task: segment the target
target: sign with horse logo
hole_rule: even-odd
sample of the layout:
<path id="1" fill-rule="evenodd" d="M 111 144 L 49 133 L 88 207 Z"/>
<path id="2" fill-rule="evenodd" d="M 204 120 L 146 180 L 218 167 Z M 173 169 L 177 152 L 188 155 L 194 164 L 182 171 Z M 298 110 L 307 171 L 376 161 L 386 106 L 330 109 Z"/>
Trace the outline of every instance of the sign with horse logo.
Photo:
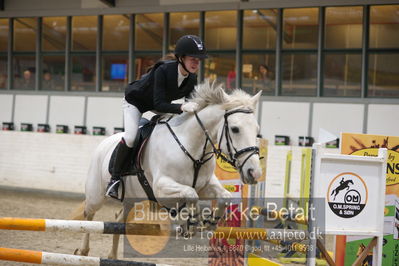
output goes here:
<path id="1" fill-rule="evenodd" d="M 352 172 L 346 172 L 340 174 L 333 178 L 328 187 L 327 194 L 328 205 L 333 212 L 340 217 L 345 218 L 351 218 L 359 214 L 363 210 L 367 203 L 368 197 L 368 191 L 367 186 L 363 179 L 358 175 Z"/>
<path id="2" fill-rule="evenodd" d="M 326 200 L 318 205 L 314 205 L 316 218 L 312 219 L 310 210 L 308 220 L 311 227 L 314 227 L 313 231 L 319 230 L 323 234 L 354 236 L 373 237 L 372 244 L 364 250 L 373 250 L 373 261 L 372 265 L 382 265 L 382 257 L 384 218 L 385 188 L 386 182 L 387 160 L 388 156 L 387 149 L 383 148 L 378 150 L 378 155 L 374 157 L 364 156 L 358 156 L 326 153 L 322 148 L 322 144 L 314 144 L 313 149 L 312 173 L 313 177 L 311 185 L 312 190 L 313 202 L 317 203 L 316 199 L 324 199 Z"/>
<path id="3" fill-rule="evenodd" d="M 364 234 L 373 236 L 382 233 L 383 223 L 383 216 L 385 192 L 385 180 L 387 153 L 386 149 L 380 149 L 377 157 L 356 156 L 326 153 L 319 144 L 314 146 L 312 191 L 314 200 L 315 214 L 318 228 L 327 234 L 344 235 Z"/>

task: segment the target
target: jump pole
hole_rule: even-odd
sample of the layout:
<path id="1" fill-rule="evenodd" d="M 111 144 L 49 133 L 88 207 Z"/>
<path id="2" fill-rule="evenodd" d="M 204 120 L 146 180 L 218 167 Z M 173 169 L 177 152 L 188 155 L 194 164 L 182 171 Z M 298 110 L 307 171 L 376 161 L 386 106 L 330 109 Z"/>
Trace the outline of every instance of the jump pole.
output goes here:
<path id="1" fill-rule="evenodd" d="M 0 230 L 14 230 L 37 231 L 46 231 L 53 232 L 57 231 L 66 232 L 92 233 L 109 234 L 136 235 L 160 235 L 161 229 L 159 224 L 124 223 L 109 222 L 91 221 L 64 220 L 48 219 L 29 219 L 23 218 L 1 217 L 0 220 Z"/>
<path id="2" fill-rule="evenodd" d="M 58 265 L 74 265 L 97 266 L 120 266 L 124 265 L 131 266 L 165 266 L 165 264 L 158 264 L 138 262 L 118 260 L 103 259 L 96 257 L 91 257 L 71 255 L 45 252 L 28 250 L 18 249 L 4 248 L 0 247 L 0 260 L 19 262 L 23 262 L 36 264 L 51 265 L 57 264 Z"/>

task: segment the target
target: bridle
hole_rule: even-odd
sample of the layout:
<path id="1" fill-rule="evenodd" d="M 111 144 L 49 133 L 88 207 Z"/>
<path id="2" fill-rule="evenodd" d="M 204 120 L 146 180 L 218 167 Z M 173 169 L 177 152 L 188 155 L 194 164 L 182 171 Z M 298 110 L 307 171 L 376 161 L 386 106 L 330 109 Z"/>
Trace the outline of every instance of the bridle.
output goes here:
<path id="1" fill-rule="evenodd" d="M 258 154 L 259 156 L 259 148 L 256 146 L 252 146 L 244 148 L 240 150 L 237 150 L 233 143 L 229 129 L 228 117 L 233 114 L 238 113 L 242 113 L 251 114 L 254 112 L 249 109 L 233 109 L 235 110 L 227 111 L 224 115 L 224 123 L 222 131 L 219 141 L 218 146 L 216 147 L 209 136 L 208 132 L 205 128 L 202 122 L 199 118 L 196 112 L 195 113 L 196 118 L 205 135 L 207 139 L 211 144 L 214 152 L 217 158 L 221 158 L 232 166 L 236 169 L 242 174 L 242 169 L 245 164 L 253 155 Z M 228 158 L 222 153 L 221 146 L 223 138 L 223 134 L 225 136 L 228 155 Z M 250 153 L 244 160 L 240 166 L 238 159 L 240 157 L 246 153 Z"/>
<path id="2" fill-rule="evenodd" d="M 200 119 L 196 111 L 194 114 L 206 138 L 203 148 L 202 155 L 200 159 L 195 159 L 187 150 L 182 144 L 176 135 L 171 127 L 168 122 L 171 118 L 166 121 L 159 121 L 158 123 L 162 124 L 166 124 L 170 132 L 181 149 L 188 157 L 192 160 L 194 168 L 194 173 L 192 187 L 195 188 L 197 181 L 200 169 L 203 165 L 207 162 L 215 155 L 230 164 L 242 174 L 243 167 L 250 157 L 256 154 L 259 154 L 259 149 L 257 146 L 253 146 L 237 150 L 233 144 L 229 129 L 228 118 L 231 115 L 237 113 L 243 113 L 250 114 L 254 112 L 249 109 L 233 109 L 235 110 L 227 111 L 224 115 L 224 123 L 223 128 L 218 145 L 216 146 L 209 135 L 209 133 Z M 223 134 L 225 136 L 227 148 L 227 156 L 222 153 L 221 146 L 223 138 Z M 244 154 L 249 153 L 241 165 L 237 159 Z M 209 142 L 212 147 L 212 152 L 206 152 L 206 148 Z"/>

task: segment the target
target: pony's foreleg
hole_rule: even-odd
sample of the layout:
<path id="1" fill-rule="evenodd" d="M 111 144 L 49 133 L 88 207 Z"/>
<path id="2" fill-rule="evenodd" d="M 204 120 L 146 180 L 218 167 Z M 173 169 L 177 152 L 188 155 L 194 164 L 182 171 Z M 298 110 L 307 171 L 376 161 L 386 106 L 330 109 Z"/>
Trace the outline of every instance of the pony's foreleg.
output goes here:
<path id="1" fill-rule="evenodd" d="M 185 199 L 189 203 L 193 202 L 195 203 L 198 201 L 199 197 L 195 189 L 189 186 L 184 185 L 177 183 L 172 177 L 162 176 L 153 184 L 153 188 L 156 198 L 165 199 L 175 198 L 176 199 Z"/>
<path id="2" fill-rule="evenodd" d="M 199 197 L 195 189 L 189 186 L 184 185 L 177 183 L 174 179 L 164 176 L 160 178 L 153 184 L 153 188 L 155 196 L 160 201 L 161 205 L 163 200 L 168 201 L 170 204 L 172 200 L 174 202 L 178 202 L 183 199 L 186 204 L 187 209 L 189 214 L 189 219 L 186 221 L 179 221 L 182 222 L 186 222 L 186 228 L 181 227 L 181 231 L 182 235 L 195 233 L 195 227 L 198 223 L 198 212 L 199 210 L 198 205 L 198 201 Z"/>
<path id="3" fill-rule="evenodd" d="M 76 249 L 74 253 L 74 255 L 76 255 L 87 256 L 89 252 L 90 248 L 89 246 L 90 234 L 85 232 L 82 245 L 80 249 Z M 95 213 L 86 214 L 85 212 L 85 217 L 87 221 L 92 221 L 94 217 Z"/>
<path id="4" fill-rule="evenodd" d="M 114 233 L 113 238 L 112 248 L 108 256 L 109 259 L 117 259 L 119 242 L 120 236 L 119 234 L 115 234 Z M 124 222 L 123 208 L 121 208 L 115 215 L 116 221 L 119 222 Z"/>
<path id="5" fill-rule="evenodd" d="M 200 199 L 217 200 L 217 207 L 213 209 L 212 217 L 207 218 L 205 217 L 201 217 L 205 225 L 210 229 L 214 229 L 216 226 L 218 221 L 224 216 L 227 205 L 228 206 L 229 202 L 232 197 L 231 193 L 224 188 L 219 181 L 215 175 L 212 175 L 207 185 L 202 189 L 198 192 Z"/>
<path id="6" fill-rule="evenodd" d="M 232 197 L 231 193 L 224 188 L 221 184 L 220 182 L 214 174 L 212 174 L 212 176 L 207 184 L 204 188 L 200 190 L 198 194 L 199 194 L 200 199 L 229 199 Z"/>

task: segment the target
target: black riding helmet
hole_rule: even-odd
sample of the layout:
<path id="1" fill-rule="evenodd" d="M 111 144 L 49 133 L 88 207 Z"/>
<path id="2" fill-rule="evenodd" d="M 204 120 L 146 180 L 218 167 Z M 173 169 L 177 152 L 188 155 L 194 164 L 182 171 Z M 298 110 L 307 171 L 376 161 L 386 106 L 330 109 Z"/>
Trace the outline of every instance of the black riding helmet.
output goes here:
<path id="1" fill-rule="evenodd" d="M 178 58 L 185 56 L 189 56 L 194 57 L 201 59 L 207 58 L 207 52 L 205 46 L 203 42 L 198 36 L 192 35 L 187 35 L 183 36 L 177 41 L 175 49 L 175 56 Z"/>

